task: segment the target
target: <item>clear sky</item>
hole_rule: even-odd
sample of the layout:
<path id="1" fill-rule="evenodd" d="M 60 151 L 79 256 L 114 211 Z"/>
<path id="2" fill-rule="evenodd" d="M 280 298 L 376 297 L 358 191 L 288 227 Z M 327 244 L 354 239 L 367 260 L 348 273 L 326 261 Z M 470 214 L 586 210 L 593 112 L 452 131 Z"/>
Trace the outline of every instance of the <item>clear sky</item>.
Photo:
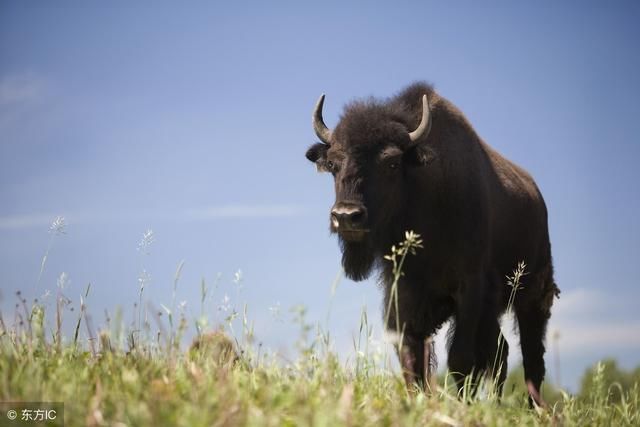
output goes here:
<path id="1" fill-rule="evenodd" d="M 640 290 L 636 266 L 640 258 L 639 195 L 640 123 L 640 6 L 634 2 L 547 2 L 532 4 L 459 2 L 449 7 L 440 2 L 193 2 L 182 8 L 175 3 L 135 2 L 30 4 L 6 0 L 0 3 L 0 285 L 4 320 L 13 320 L 14 292 L 19 289 L 31 298 L 56 289 L 57 276 L 66 271 L 70 281 L 65 291 L 76 304 L 87 283 L 93 284 L 87 304 L 100 325 L 104 308 L 131 307 L 138 296 L 138 276 L 143 268 L 152 275 L 144 296 L 156 305 L 170 302 L 174 273 L 180 260 L 185 262 L 177 293 L 192 317 L 198 313 L 202 277 L 212 287 L 219 272 L 221 277 L 205 308 L 214 320 L 223 316 L 219 308 L 226 293 L 235 307 L 246 301 L 259 338 L 268 346 L 288 352 L 298 335 L 288 307 L 304 303 L 310 321 L 325 323 L 330 303 L 330 287 L 340 269 L 338 243 L 328 235 L 328 214 L 334 195 L 330 176 L 317 174 L 303 154 L 316 139 L 311 127 L 311 111 L 319 93 L 326 93 L 325 121 L 333 127 L 347 101 L 368 95 L 387 98 L 415 80 L 425 80 L 464 111 L 479 133 L 489 144 L 533 173 L 547 201 L 557 281 L 562 291 L 549 329 L 560 333 L 561 383 L 575 389 L 585 367 L 606 355 L 618 358 L 626 368 L 640 364 Z M 329 326 L 338 352 L 349 353 L 364 304 L 379 336 L 381 295 L 374 282 L 355 283 L 342 279 L 331 307 Z M 57 214 L 66 217 L 66 234 L 55 239 L 39 284 L 40 263 L 51 238 L 47 228 Z M 156 237 L 146 256 L 137 251 L 138 241 L 149 227 Z M 236 270 L 242 270 L 242 290 L 233 287 Z M 511 337 L 512 359 L 518 361 L 517 337 Z M 550 379 L 558 378 L 548 353 Z M 279 302 L 282 322 L 271 315 Z"/>

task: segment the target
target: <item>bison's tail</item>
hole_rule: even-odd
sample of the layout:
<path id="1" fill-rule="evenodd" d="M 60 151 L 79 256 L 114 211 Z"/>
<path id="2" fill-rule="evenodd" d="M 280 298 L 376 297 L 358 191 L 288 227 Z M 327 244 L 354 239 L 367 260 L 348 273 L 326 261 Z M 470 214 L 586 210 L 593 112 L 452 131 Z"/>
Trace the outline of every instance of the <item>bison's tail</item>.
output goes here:
<path id="1" fill-rule="evenodd" d="M 552 307 L 555 298 L 559 298 L 561 292 L 559 288 L 553 278 L 553 268 L 550 262 L 544 273 L 544 277 L 542 299 L 542 304 L 544 310 L 550 313 L 551 305 Z"/>

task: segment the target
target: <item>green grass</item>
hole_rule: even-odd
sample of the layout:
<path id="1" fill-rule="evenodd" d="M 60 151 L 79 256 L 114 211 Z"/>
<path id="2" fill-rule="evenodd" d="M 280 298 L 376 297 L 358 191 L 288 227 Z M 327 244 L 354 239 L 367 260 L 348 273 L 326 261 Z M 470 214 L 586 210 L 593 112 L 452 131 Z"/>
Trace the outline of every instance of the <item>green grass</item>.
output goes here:
<path id="1" fill-rule="evenodd" d="M 640 388 L 637 381 L 627 383 L 614 378 L 626 378 L 611 365 L 600 364 L 592 371 L 579 396 L 573 396 L 546 386 L 542 394 L 550 404 L 549 408 L 529 409 L 521 368 L 512 371 L 505 385 L 505 395 L 500 401 L 492 391 L 491 383 L 481 386 L 479 396 L 459 398 L 447 375 L 441 374 L 435 391 L 429 395 L 406 387 L 398 371 L 390 368 L 389 359 L 394 355 L 370 349 L 371 334 L 365 310 L 361 318 L 360 335 L 354 341 L 354 353 L 347 362 L 332 351 L 328 334 L 318 327 L 314 340 L 307 339 L 314 329 L 305 319 L 305 307 L 297 306 L 292 311 L 300 332 L 295 360 L 287 360 L 256 345 L 246 308 L 240 314 L 233 310 L 218 329 L 210 326 L 204 304 L 210 290 L 203 281 L 201 285 L 201 313 L 192 323 L 197 340 L 187 349 L 182 345 L 189 323 L 176 300 L 176 289 L 183 263 L 176 270 L 171 305 L 154 314 L 140 309 L 145 281 L 141 280 L 136 320 L 127 328 L 120 310 L 96 334 L 85 304 L 91 289 L 86 288 L 78 310 L 73 312 L 63 292 L 67 276 L 60 278 L 54 307 L 35 302 L 31 305 L 19 294 L 13 323 L 8 328 L 0 312 L 0 401 L 62 401 L 65 405 L 65 425 L 154 426 L 231 426 L 240 425 L 273 426 L 318 426 L 493 425 L 502 426 L 525 425 L 640 425 Z M 419 248 L 419 236 L 414 236 L 414 245 L 400 245 L 388 259 L 398 265 L 396 283 L 401 274 L 402 261 L 412 248 Z M 72 335 L 65 339 L 62 332 L 63 321 L 73 324 Z M 145 232 L 143 252 L 147 250 L 153 235 Z M 233 282 L 239 286 L 242 277 L 238 271 Z M 41 263 L 44 267 L 51 244 Z M 513 296 L 518 287 L 514 278 Z"/>
<path id="2" fill-rule="evenodd" d="M 375 354 L 358 353 L 357 362 L 344 365 L 317 340 L 303 348 L 298 359 L 287 364 L 271 353 L 259 354 L 250 345 L 237 354 L 237 344 L 221 332 L 206 333 L 188 350 L 182 351 L 173 343 L 142 342 L 127 350 L 115 350 L 108 332 L 101 332 L 93 351 L 69 344 L 60 346 L 47 343 L 39 332 L 44 314 L 38 306 L 31 317 L 31 336 L 25 326 L 19 334 L 5 330 L 0 338 L 0 401 L 65 401 L 65 425 L 169 425 L 194 426 L 217 425 L 321 426 L 356 425 L 542 425 L 559 423 L 565 425 L 639 425 L 640 391 L 637 385 L 612 400 L 616 386 L 604 383 L 604 377 L 596 372 L 588 395 L 579 398 L 564 394 L 547 410 L 529 409 L 523 390 L 512 391 L 507 385 L 507 395 L 499 402 L 491 397 L 461 401 L 442 379 L 436 392 L 430 396 L 414 391 L 408 392 L 399 373 L 382 368 Z"/>

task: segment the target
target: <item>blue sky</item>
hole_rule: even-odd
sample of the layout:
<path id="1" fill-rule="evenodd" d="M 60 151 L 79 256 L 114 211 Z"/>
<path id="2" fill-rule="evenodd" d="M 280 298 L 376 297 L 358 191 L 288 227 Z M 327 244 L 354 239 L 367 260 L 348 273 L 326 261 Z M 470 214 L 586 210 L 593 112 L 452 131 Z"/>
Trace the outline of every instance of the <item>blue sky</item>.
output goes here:
<path id="1" fill-rule="evenodd" d="M 636 270 L 640 254 L 639 141 L 640 6 L 632 2 L 517 5 L 507 2 L 442 4 L 422 2 L 368 3 L 236 2 L 232 5 L 193 2 L 188 9 L 165 3 L 136 3 L 28 5 L 18 2 L 0 3 L 0 284 L 4 317 L 12 319 L 17 288 L 32 298 L 54 289 L 61 271 L 69 275 L 68 295 L 76 302 L 87 283 L 93 284 L 88 304 L 101 324 L 103 308 L 131 307 L 138 294 L 137 279 L 142 267 L 152 274 L 144 295 L 156 304 L 170 302 L 174 271 L 181 260 L 186 261 L 177 291 L 192 316 L 199 312 L 200 279 L 212 285 L 220 272 L 221 277 L 206 307 L 213 318 L 221 317 L 218 307 L 226 293 L 237 307 L 246 300 L 259 338 L 272 348 L 289 352 L 298 334 L 287 309 L 296 304 L 307 305 L 309 321 L 326 322 L 331 285 L 340 269 L 338 245 L 327 233 L 328 213 L 333 197 L 331 177 L 317 174 L 303 154 L 315 138 L 309 121 L 318 94 L 326 92 L 325 119 L 330 126 L 336 123 L 346 101 L 370 95 L 388 97 L 417 79 L 432 82 L 438 91 L 462 109 L 486 142 L 533 173 L 547 201 L 557 281 L 562 291 L 549 330 L 558 331 L 563 385 L 575 388 L 583 369 L 603 356 L 615 356 L 627 367 L 640 363 L 640 319 L 636 307 L 640 294 Z M 364 304 L 379 334 L 381 296 L 374 282 L 355 283 L 342 279 L 332 304 L 329 325 L 337 350 L 347 354 Z M 36 285 L 42 257 L 49 243 L 48 225 L 57 214 L 67 218 L 66 234 L 55 239 L 41 282 Z M 148 256 L 135 250 L 144 231 L 150 227 L 156 235 Z M 284 322 L 276 321 L 269 309 L 279 302 Z M 233 275 L 242 269 L 242 291 L 234 289 Z M 549 354 L 549 374 L 555 375 Z M 520 352 L 512 350 L 514 363 Z"/>

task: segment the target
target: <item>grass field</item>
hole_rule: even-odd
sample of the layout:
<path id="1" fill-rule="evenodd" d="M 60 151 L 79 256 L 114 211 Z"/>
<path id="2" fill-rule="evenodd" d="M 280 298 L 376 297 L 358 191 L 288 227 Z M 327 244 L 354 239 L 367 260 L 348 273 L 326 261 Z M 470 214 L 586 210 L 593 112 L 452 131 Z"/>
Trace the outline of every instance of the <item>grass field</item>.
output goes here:
<path id="1" fill-rule="evenodd" d="M 344 367 L 334 354 L 306 351 L 295 362 L 284 364 L 272 355 L 244 354 L 237 358 L 233 349 L 234 343 L 219 333 L 205 335 L 200 344 L 185 352 L 144 345 L 127 352 L 112 350 L 107 334 L 102 334 L 94 353 L 69 345 L 60 349 L 36 339 L 26 340 L 5 333 L 1 338 L 0 377 L 0 400 L 5 401 L 64 401 L 66 425 L 195 426 L 221 425 L 318 426 L 353 425 L 548 425 L 640 425 L 640 393 L 637 385 L 615 404 L 610 401 L 611 385 L 595 380 L 589 397 L 581 399 L 566 395 L 547 410 L 529 409 L 524 393 L 508 391 L 501 402 L 487 396 L 465 401 L 458 399 L 452 389 L 441 384 L 432 396 L 408 392 L 400 376 L 379 367 L 373 357 L 362 355 L 354 366 Z"/>
<path id="2" fill-rule="evenodd" d="M 392 426 L 421 425 L 553 425 L 582 426 L 605 425 L 640 425 L 640 384 L 615 384 L 606 378 L 604 365 L 597 366 L 586 390 L 575 396 L 547 387 L 542 389 L 549 408 L 529 408 L 521 371 L 516 370 L 507 380 L 504 398 L 498 399 L 492 391 L 492 384 L 483 384 L 475 398 L 465 391 L 459 396 L 445 373 L 439 376 L 435 390 L 428 395 L 416 390 L 407 390 L 400 374 L 389 362 L 394 355 L 371 349 L 366 314 L 361 321 L 359 338 L 354 340 L 354 353 L 346 359 L 332 352 L 328 334 L 318 327 L 314 339 L 307 339 L 314 326 L 306 322 L 304 306 L 294 309 L 294 322 L 301 328 L 295 360 L 287 360 L 256 343 L 246 313 L 232 313 L 222 325 L 209 326 L 206 318 L 188 319 L 175 303 L 175 290 L 180 274 L 182 263 L 175 274 L 173 304 L 155 313 L 139 311 L 136 321 L 126 326 L 120 311 L 104 325 L 95 330 L 84 303 L 91 289 L 85 291 L 78 310 L 73 311 L 63 293 L 66 277 L 60 276 L 55 304 L 29 303 L 19 294 L 11 324 L 0 312 L 0 402 L 64 402 L 64 425 L 117 426 L 233 426 L 238 425 L 293 426 L 385 425 Z M 389 259 L 398 265 L 398 278 L 404 257 L 411 253 L 411 245 L 405 243 L 394 249 Z M 73 323 L 72 334 L 63 335 L 63 319 Z M 140 280 L 140 293 L 137 307 L 143 307 L 144 273 Z M 152 240 L 152 234 L 145 233 L 141 244 L 143 251 Z M 196 338 L 190 346 L 182 345 L 191 331 Z M 0 426 L 7 422 L 6 413 L 0 413 Z M 202 283 L 202 301 L 208 291 Z M 46 253 L 40 270 L 45 269 Z M 230 328 L 234 321 L 241 327 Z"/>

